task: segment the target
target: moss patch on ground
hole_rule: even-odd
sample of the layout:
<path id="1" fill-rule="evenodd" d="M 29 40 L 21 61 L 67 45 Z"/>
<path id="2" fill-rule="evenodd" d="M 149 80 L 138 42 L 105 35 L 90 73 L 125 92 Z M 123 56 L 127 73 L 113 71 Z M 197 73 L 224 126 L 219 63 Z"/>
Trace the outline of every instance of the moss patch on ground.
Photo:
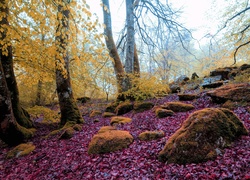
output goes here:
<path id="1" fill-rule="evenodd" d="M 18 157 L 27 155 L 32 152 L 35 148 L 35 147 L 36 146 L 31 143 L 27 143 L 25 144 L 21 144 L 17 146 L 8 152 L 6 157 L 9 158 Z"/>

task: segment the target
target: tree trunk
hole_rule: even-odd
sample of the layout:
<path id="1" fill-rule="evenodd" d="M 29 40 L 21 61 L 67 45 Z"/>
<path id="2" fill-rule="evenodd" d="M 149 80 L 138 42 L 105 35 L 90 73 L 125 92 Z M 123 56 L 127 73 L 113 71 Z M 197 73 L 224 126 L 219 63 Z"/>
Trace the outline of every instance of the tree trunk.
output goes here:
<path id="1" fill-rule="evenodd" d="M 5 44 L 1 44 L 0 47 L 0 138 L 5 142 L 10 145 L 16 145 L 22 142 L 26 139 L 32 137 L 33 133 L 24 127 L 18 124 L 17 119 L 22 120 L 23 124 L 27 127 L 31 127 L 32 125 L 31 121 L 23 114 L 27 111 L 23 111 L 19 104 L 19 99 L 16 81 L 15 78 L 13 68 L 12 49 L 10 45 L 7 45 L 7 48 L 3 48 Z M 11 39 L 7 39 L 7 33 L 8 29 L 7 29 L 9 25 L 7 20 L 9 12 L 7 5 L 5 1 L 1 1 L 0 8 L 0 12 L 3 16 L 0 22 L 0 29 L 3 29 L 0 32 L 0 38 L 1 42 L 9 43 Z"/>
<path id="2" fill-rule="evenodd" d="M 39 78 L 37 86 L 37 93 L 36 98 L 35 105 L 40 106 L 41 106 L 42 103 L 41 102 L 42 88 L 42 82 Z"/>
<path id="3" fill-rule="evenodd" d="M 63 6 L 63 1 L 59 1 L 61 2 L 58 6 L 58 12 L 57 16 L 58 22 L 58 26 L 56 32 L 57 53 L 56 60 L 56 81 L 57 91 L 61 113 L 61 125 L 65 125 L 68 121 L 75 123 L 83 123 L 83 120 L 75 100 L 73 96 L 72 88 L 70 80 L 69 67 L 69 55 L 67 50 L 67 46 L 69 29 L 69 15 L 70 13 L 68 9 Z"/>
<path id="4" fill-rule="evenodd" d="M 33 136 L 33 133 L 29 130 L 24 127 L 20 126 L 17 122 L 14 115 L 11 100 L 10 92 L 9 92 L 6 80 L 4 77 L 4 73 L 1 61 L 3 60 L 1 58 L 0 65 L 0 110 L 1 108 L 0 115 L 0 139 L 1 139 L 6 143 L 11 146 L 14 146 L 20 143 Z"/>
<path id="5" fill-rule="evenodd" d="M 124 69 L 117 50 L 116 46 L 114 42 L 112 31 L 111 16 L 110 11 L 109 0 L 102 0 L 103 4 L 103 11 L 104 23 L 106 26 L 106 28 L 104 28 L 104 33 L 106 37 L 105 39 L 106 41 L 106 45 L 109 51 L 110 56 L 112 57 L 114 62 L 113 62 L 115 74 L 116 74 L 117 85 L 118 93 L 122 93 L 123 91 L 123 81 L 125 73 Z M 108 8 L 107 9 L 107 10 L 104 9 Z"/>
<path id="6" fill-rule="evenodd" d="M 7 82 L 8 90 L 10 91 L 12 106 L 14 115 L 17 121 L 20 125 L 25 127 L 28 128 L 33 127 L 33 124 L 27 111 L 22 108 L 20 104 L 19 95 L 17 84 L 14 73 L 13 64 L 12 46 L 8 45 L 4 52 L 2 51 L 1 55 L 1 59 L 5 77 Z M 6 14 L 6 17 L 2 18 L 1 22 L 0 20 L 1 26 L 6 26 L 2 28 L 5 29 L 1 34 L 1 41 L 10 41 L 9 37 L 7 37 L 7 28 L 5 28 L 9 26 L 9 23 L 7 19 L 9 12 L 8 8 L 3 8 L 1 5 L 1 12 Z M 5 0 L 4 2 L 3 0 L 2 4 L 6 4 Z"/>
<path id="7" fill-rule="evenodd" d="M 127 39 L 126 50 L 125 69 L 126 74 L 127 74 L 124 86 L 124 90 L 126 91 L 130 89 L 132 86 L 131 79 L 130 75 L 134 75 L 134 48 L 135 43 L 134 32 L 135 34 L 134 27 L 134 16 L 133 11 L 134 7 L 133 4 L 133 0 L 126 0 L 126 16 L 127 34 Z"/>
<path id="8" fill-rule="evenodd" d="M 136 76 L 136 77 L 140 77 L 140 69 L 139 60 L 137 52 L 136 44 L 134 44 L 134 72 Z"/>

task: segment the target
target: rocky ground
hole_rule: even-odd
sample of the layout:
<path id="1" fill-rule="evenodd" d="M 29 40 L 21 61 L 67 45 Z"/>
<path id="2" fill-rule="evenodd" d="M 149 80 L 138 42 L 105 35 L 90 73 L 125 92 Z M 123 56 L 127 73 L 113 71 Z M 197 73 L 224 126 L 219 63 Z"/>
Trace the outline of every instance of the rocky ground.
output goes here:
<path id="1" fill-rule="evenodd" d="M 211 160 L 203 163 L 182 165 L 174 164 L 166 164 L 158 161 L 157 155 L 163 148 L 169 138 L 181 125 L 192 112 L 209 107 L 220 107 L 223 105 L 213 103 L 210 98 L 204 91 L 199 94 L 199 98 L 191 101 L 185 102 L 191 104 L 196 108 L 187 112 L 178 112 L 171 116 L 163 118 L 158 118 L 152 109 L 138 113 L 130 112 L 122 115 L 126 117 L 132 118 L 132 122 L 122 125 L 118 125 L 117 129 L 129 131 L 135 140 L 128 148 L 114 152 L 100 155 L 88 155 L 88 146 L 92 138 L 102 126 L 106 126 L 110 125 L 110 117 L 103 118 L 100 114 L 90 118 L 88 113 L 83 113 L 85 121 L 81 131 L 75 133 L 71 139 L 67 140 L 58 140 L 58 136 L 52 136 L 47 139 L 43 138 L 54 128 L 50 126 L 38 125 L 37 134 L 31 141 L 37 148 L 29 155 L 17 158 L 6 159 L 6 155 L 10 148 L 6 147 L 1 147 L 0 156 L 0 179 L 27 179 L 47 179 L 138 179 L 235 179 L 250 179 L 250 135 L 240 137 L 231 147 L 224 149 L 224 153 L 218 156 L 215 160 Z M 250 132 L 250 104 L 243 104 L 245 105 L 234 106 L 232 110 L 241 120 Z M 138 137 L 140 133 L 147 130 L 163 130 L 166 136 L 158 140 L 146 141 L 141 141 Z M 149 100 L 156 105 L 164 104 L 165 102 L 180 101 L 176 93 L 163 98 Z M 91 107 L 81 107 L 83 111 Z M 97 107 L 97 103 L 93 106 Z"/>

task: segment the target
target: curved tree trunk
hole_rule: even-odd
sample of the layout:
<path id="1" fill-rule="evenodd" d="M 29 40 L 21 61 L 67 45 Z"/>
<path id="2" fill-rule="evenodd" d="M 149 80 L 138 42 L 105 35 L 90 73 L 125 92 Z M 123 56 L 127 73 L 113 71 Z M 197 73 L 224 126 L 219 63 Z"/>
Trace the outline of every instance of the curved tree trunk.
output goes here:
<path id="1" fill-rule="evenodd" d="M 9 44 L 6 49 L 3 46 L 1 43 L 0 48 L 0 138 L 5 142 L 10 145 L 16 145 L 20 143 L 26 139 L 32 137 L 33 133 L 24 127 L 32 127 L 31 121 L 28 117 L 28 113 L 22 109 L 19 103 L 19 96 L 13 68 L 12 48 Z M 7 33 L 9 24 L 7 19 L 9 13 L 7 5 L 5 1 L 1 1 L 0 8 L 0 13 L 7 16 L 3 16 L 0 22 L 0 29 L 3 29 L 0 32 L 0 38 L 1 42 L 8 42 L 11 40 L 7 39 Z"/>
<path id="2" fill-rule="evenodd" d="M 103 11 L 104 23 L 106 27 L 105 29 L 104 27 L 104 33 L 106 37 L 105 39 L 106 41 L 106 45 L 109 51 L 110 56 L 113 58 L 114 63 L 113 63 L 116 76 L 118 93 L 122 93 L 123 91 L 123 81 L 125 74 L 122 63 L 119 56 L 116 46 L 114 42 L 112 31 L 111 16 L 110 11 L 109 0 L 102 0 L 103 4 Z"/>
<path id="3" fill-rule="evenodd" d="M 20 143 L 33 136 L 33 133 L 24 127 L 20 126 L 17 122 L 14 115 L 11 100 L 10 92 L 9 92 L 6 80 L 4 77 L 4 73 L 1 61 L 0 62 L 0 110 L 1 108 L 0 115 L 0 139 L 1 139 L 6 143 L 11 146 L 14 146 Z"/>
<path id="4" fill-rule="evenodd" d="M 1 58 L 3 69 L 5 76 L 8 88 L 10 92 L 13 111 L 15 117 L 17 121 L 20 125 L 25 127 L 28 128 L 33 127 L 33 123 L 30 119 L 29 115 L 26 110 L 23 109 L 20 104 L 19 95 L 17 84 L 14 73 L 13 64 L 12 46 L 8 45 L 10 46 L 7 46 L 7 51 L 3 54 L 2 52 L 1 54 Z M 8 8 L 2 8 L 2 5 L 1 8 L 1 12 L 6 14 L 6 18 L 2 18 L 2 21 L 0 21 L 1 25 L 5 26 L 5 30 L 6 31 L 1 32 L 1 39 L 6 41 L 10 41 L 10 39 L 8 40 L 6 38 L 7 29 L 6 29 L 9 25 L 9 23 L 7 19 L 9 12 Z M 2 4 L 6 4 L 5 0 L 4 2 L 3 0 Z"/>
<path id="5" fill-rule="evenodd" d="M 69 30 L 69 15 L 70 13 L 68 9 L 64 7 L 63 1 L 59 1 L 60 3 L 58 6 L 58 26 L 56 32 L 56 43 L 58 43 L 57 47 L 56 66 L 56 81 L 57 91 L 61 113 L 61 125 L 65 125 L 68 121 L 75 123 L 83 123 L 83 120 L 75 100 L 73 96 L 72 88 L 70 80 L 69 67 L 69 57 L 67 49 L 68 36 Z M 60 67 L 63 65 L 62 69 Z"/>

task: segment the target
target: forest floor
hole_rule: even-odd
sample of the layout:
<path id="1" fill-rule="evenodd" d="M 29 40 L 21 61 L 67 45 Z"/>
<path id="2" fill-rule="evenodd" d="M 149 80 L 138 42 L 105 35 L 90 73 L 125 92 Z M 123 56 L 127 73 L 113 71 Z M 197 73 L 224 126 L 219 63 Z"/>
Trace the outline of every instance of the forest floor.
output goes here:
<path id="1" fill-rule="evenodd" d="M 87 113 L 84 115 L 85 123 L 82 127 L 82 131 L 76 132 L 73 138 L 66 140 L 58 140 L 58 136 L 54 136 L 47 139 L 43 138 L 54 128 L 49 126 L 44 126 L 38 125 L 36 136 L 31 140 L 36 147 L 34 151 L 27 156 L 16 158 L 6 159 L 6 153 L 11 149 L 8 147 L 0 147 L 0 179 L 9 180 L 23 179 L 27 180 L 76 179 L 155 179 L 226 179 L 236 179 L 243 180 L 250 179 L 250 135 L 241 137 L 229 148 L 224 149 L 224 153 L 218 156 L 215 160 L 197 164 L 177 165 L 179 164 L 165 164 L 158 161 L 157 157 L 158 153 L 162 150 L 168 139 L 181 125 L 186 118 L 194 111 L 209 107 L 220 107 L 221 105 L 212 103 L 211 99 L 202 91 L 199 99 L 186 102 L 194 105 L 195 109 L 191 111 L 175 113 L 173 116 L 160 119 L 156 117 L 154 111 L 150 110 L 140 113 L 129 112 L 123 116 L 132 118 L 132 122 L 128 124 L 118 126 L 118 129 L 128 130 L 134 138 L 134 142 L 127 148 L 116 152 L 99 155 L 87 155 L 88 145 L 92 138 L 102 126 L 110 125 L 110 118 L 98 117 L 99 122 L 94 122 L 94 119 L 89 117 Z M 137 135 L 146 130 L 163 130 L 166 135 L 163 139 L 149 141 L 140 141 Z M 234 113 L 242 120 L 250 132 L 250 112 L 246 109 L 250 108 L 249 103 L 248 106 L 233 109 Z M 160 104 L 171 101 L 178 101 L 178 96 L 174 94 L 160 99 L 151 99 L 156 104 Z M 80 107 L 82 109 L 91 107 Z"/>

